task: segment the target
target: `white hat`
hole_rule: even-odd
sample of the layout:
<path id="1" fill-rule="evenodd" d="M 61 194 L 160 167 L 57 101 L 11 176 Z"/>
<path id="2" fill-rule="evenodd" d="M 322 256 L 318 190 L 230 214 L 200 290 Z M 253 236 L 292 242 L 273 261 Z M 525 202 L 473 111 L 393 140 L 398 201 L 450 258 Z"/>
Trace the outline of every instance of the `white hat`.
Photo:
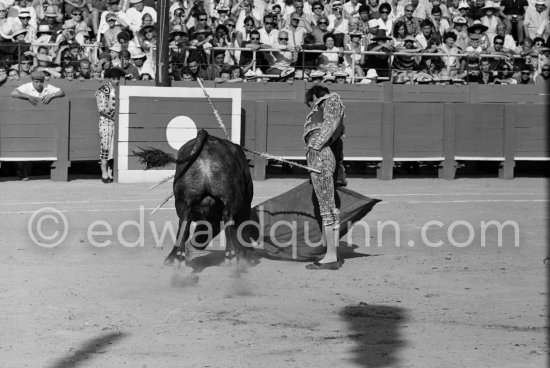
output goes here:
<path id="1" fill-rule="evenodd" d="M 497 7 L 495 3 L 491 0 L 487 0 L 485 4 L 481 9 L 496 9 Z"/>
<path id="2" fill-rule="evenodd" d="M 52 33 L 51 29 L 50 29 L 49 25 L 45 24 L 41 24 L 43 25 L 39 25 L 37 32 L 40 33 Z"/>
<path id="3" fill-rule="evenodd" d="M 465 1 L 460 1 L 458 7 L 458 9 L 465 8 L 470 8 L 470 7 L 467 1 L 463 0 Z"/>
<path id="4" fill-rule="evenodd" d="M 371 79 L 378 78 L 378 73 L 377 75 L 376 69 L 369 69 L 367 72 L 366 77 L 367 79 Z"/>
<path id="5" fill-rule="evenodd" d="M 454 16 L 456 17 L 452 18 L 452 22 L 456 25 L 463 25 L 467 24 L 467 20 L 463 17 L 459 16 Z"/>
<path id="6" fill-rule="evenodd" d="M 147 56 L 146 55 L 146 54 L 140 51 L 136 52 L 136 53 L 131 55 L 131 58 L 134 59 L 140 59 Z"/>
<path id="7" fill-rule="evenodd" d="M 546 1 L 544 0 L 535 0 L 535 5 L 546 5 Z"/>
<path id="8" fill-rule="evenodd" d="M 130 3 L 133 4 L 139 3 L 143 1 L 141 0 L 130 0 Z"/>
<path id="9" fill-rule="evenodd" d="M 22 10 L 20 11 L 18 16 L 21 17 L 31 17 L 31 15 L 29 11 L 27 10 Z"/>
<path id="10" fill-rule="evenodd" d="M 4 23 L 0 25 L 0 37 L 6 39 L 11 39 L 12 37 L 12 29 L 9 23 L 8 22 L 4 22 Z"/>
<path id="11" fill-rule="evenodd" d="M 343 71 L 337 71 L 334 73 L 334 77 L 347 77 L 349 76 L 348 73 L 347 73 Z"/>
<path id="12" fill-rule="evenodd" d="M 22 34 L 26 34 L 28 31 L 28 29 L 20 29 L 16 31 L 11 35 L 12 40 L 13 39 L 15 39 L 18 35 Z"/>
<path id="13" fill-rule="evenodd" d="M 37 54 L 36 57 L 38 61 L 42 61 L 51 62 L 52 60 L 52 58 L 50 56 L 42 54 Z"/>
<path id="14" fill-rule="evenodd" d="M 67 20 L 66 20 L 62 26 L 62 29 L 75 29 L 76 27 L 76 23 L 71 19 Z"/>
<path id="15" fill-rule="evenodd" d="M 120 43 L 116 42 L 118 43 L 113 44 L 109 49 L 110 51 L 114 51 L 120 53 L 122 49 Z"/>
<path id="16" fill-rule="evenodd" d="M 284 69 L 280 75 L 281 78 L 284 78 L 289 76 L 296 72 L 294 67 L 289 67 L 285 69 Z"/>
<path id="17" fill-rule="evenodd" d="M 45 14 L 46 17 L 57 17 L 58 14 L 56 12 L 52 6 L 48 6 L 46 9 Z"/>
<path id="18" fill-rule="evenodd" d="M 325 76 L 325 72 L 318 70 L 314 70 L 310 72 L 309 77 L 312 78 L 320 78 Z"/>

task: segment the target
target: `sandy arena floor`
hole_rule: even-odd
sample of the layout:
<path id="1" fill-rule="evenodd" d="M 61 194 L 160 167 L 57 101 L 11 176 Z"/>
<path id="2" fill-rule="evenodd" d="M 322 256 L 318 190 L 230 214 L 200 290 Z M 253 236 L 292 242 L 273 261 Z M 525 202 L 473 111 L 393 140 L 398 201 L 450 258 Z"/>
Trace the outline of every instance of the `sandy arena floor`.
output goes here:
<path id="1" fill-rule="evenodd" d="M 177 221 L 172 201 L 154 216 L 148 214 L 172 188 L 168 185 L 147 193 L 147 185 L 102 184 L 99 180 L 76 180 L 65 184 L 44 180 L 0 183 L 1 258 L 0 279 L 0 367 L 99 367 L 103 368 L 244 367 L 376 367 L 433 368 L 547 367 L 548 304 L 547 281 L 549 267 L 542 262 L 547 255 L 547 180 L 538 178 L 521 178 L 510 181 L 494 179 L 460 179 L 453 181 L 430 179 L 402 179 L 390 181 L 351 178 L 349 188 L 382 201 L 363 219 L 371 234 L 353 233 L 350 246 L 341 243 L 346 262 L 340 271 L 307 271 L 303 263 L 263 260 L 240 278 L 229 277 L 232 270 L 222 266 L 206 266 L 194 285 L 186 270 L 163 266 L 163 261 L 173 245 L 168 236 L 163 242 L 158 239 L 165 223 L 175 227 Z M 53 219 L 34 212 L 47 206 L 59 210 L 68 223 L 66 240 L 54 248 L 38 247 L 29 237 L 29 225 L 35 239 L 41 235 L 36 230 L 41 223 L 43 236 L 64 235 Z M 300 179 L 274 179 L 255 183 L 255 204 L 300 184 Z M 483 242 L 482 221 L 515 221 L 520 239 L 516 245 L 513 226 L 506 227 L 499 247 L 496 228 L 490 227 Z M 388 227 L 380 235 L 378 221 L 393 221 L 399 228 L 400 246 L 395 245 L 394 231 Z M 429 242 L 443 242 L 437 247 L 422 240 L 422 226 L 435 219 L 426 235 Z M 138 240 L 137 222 L 143 223 L 143 246 L 130 246 Z M 221 254 L 216 243 L 210 258 Z"/>

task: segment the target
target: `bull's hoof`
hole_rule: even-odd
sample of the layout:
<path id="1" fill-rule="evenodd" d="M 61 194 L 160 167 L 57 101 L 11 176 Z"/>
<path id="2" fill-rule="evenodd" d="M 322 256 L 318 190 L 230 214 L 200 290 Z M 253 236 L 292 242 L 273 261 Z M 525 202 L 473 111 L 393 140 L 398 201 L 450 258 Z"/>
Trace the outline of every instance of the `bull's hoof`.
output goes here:
<path id="1" fill-rule="evenodd" d="M 164 265 L 167 266 L 172 266 L 174 265 L 174 261 L 176 261 L 179 263 L 181 263 L 185 261 L 185 256 L 182 252 L 178 252 L 174 254 L 172 254 L 172 253 L 167 256 L 164 262 Z"/>

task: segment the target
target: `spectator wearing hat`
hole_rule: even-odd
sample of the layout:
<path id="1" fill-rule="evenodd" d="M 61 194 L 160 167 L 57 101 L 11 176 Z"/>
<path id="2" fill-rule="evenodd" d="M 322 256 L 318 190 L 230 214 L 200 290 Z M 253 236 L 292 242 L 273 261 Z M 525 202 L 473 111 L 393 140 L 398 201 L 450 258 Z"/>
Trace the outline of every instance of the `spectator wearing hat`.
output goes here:
<path id="1" fill-rule="evenodd" d="M 31 43 L 36 39 L 36 32 L 37 28 L 36 23 L 36 18 L 34 23 L 31 23 L 31 13 L 26 9 L 22 9 L 24 10 L 20 10 L 18 17 L 16 19 L 14 26 L 14 31 L 17 32 L 24 30 L 26 31 L 24 42 Z"/>
<path id="2" fill-rule="evenodd" d="M 147 63 L 147 55 L 142 52 L 138 52 L 140 53 L 132 54 L 132 59 L 134 63 L 134 64 L 138 69 L 140 76 L 143 74 L 150 74 L 154 80 L 155 74 L 154 70 L 150 65 L 150 63 Z"/>
<path id="3" fill-rule="evenodd" d="M 108 0 L 107 6 L 107 10 L 101 13 L 99 25 L 98 30 L 96 36 L 96 41 L 100 42 L 103 34 L 109 27 L 106 20 L 106 16 L 111 13 L 113 13 L 117 16 L 115 24 L 117 24 L 124 28 L 129 26 L 130 22 L 125 13 L 119 4 L 121 0 Z M 139 21 L 141 24 L 141 16 Z"/>
<path id="4" fill-rule="evenodd" d="M 292 67 L 288 67 L 282 71 L 278 78 L 275 79 L 275 81 L 280 82 L 285 82 L 291 84 L 293 84 L 296 76 L 296 68 Z"/>
<path id="5" fill-rule="evenodd" d="M 524 29 L 523 24 L 525 12 L 529 4 L 527 0 L 501 0 L 500 5 L 500 14 L 503 20 L 503 22 L 506 26 L 507 34 L 510 35 L 513 29 L 513 24 L 517 25 L 516 26 L 516 37 L 519 43 L 523 42 L 524 36 Z"/>
<path id="6" fill-rule="evenodd" d="M 481 35 L 476 33 L 470 35 L 469 44 L 465 50 L 465 57 L 462 70 L 458 77 L 465 79 L 468 83 L 473 82 L 477 82 L 480 72 L 479 68 L 480 64 L 480 57 L 479 55 L 483 53 L 483 49 L 480 45 Z"/>
<path id="7" fill-rule="evenodd" d="M 318 70 L 313 70 L 309 73 L 308 80 L 308 81 L 313 83 L 317 84 L 322 82 L 324 77 L 325 77 L 325 72 Z"/>
<path id="8" fill-rule="evenodd" d="M 35 8 L 32 5 L 32 0 L 16 0 L 14 6 L 10 7 L 18 12 L 19 21 L 21 21 L 21 15 L 29 18 L 29 25 L 36 29 L 38 25 L 37 22 L 37 16 Z"/>
<path id="9" fill-rule="evenodd" d="M 58 36 L 56 40 L 56 44 L 57 43 L 60 45 L 68 45 L 72 43 L 77 43 L 76 38 L 76 32 L 75 30 L 76 24 L 73 20 L 69 19 L 70 20 L 66 20 L 62 26 L 62 31 Z"/>
<path id="10" fill-rule="evenodd" d="M 415 36 L 421 33 L 421 29 L 420 24 L 421 20 L 418 18 L 413 16 L 415 9 L 411 4 L 407 4 L 404 10 L 405 14 L 397 19 L 397 21 L 401 21 L 405 23 L 407 30 L 408 34 Z"/>
<path id="11" fill-rule="evenodd" d="M 141 50 L 147 55 L 148 59 L 153 63 L 155 63 L 156 55 L 157 34 L 157 30 L 155 26 L 151 25 L 145 25 L 139 30 L 137 38 L 139 42 Z"/>
<path id="12" fill-rule="evenodd" d="M 548 10 L 545 0 L 535 0 L 534 4 L 527 7 L 525 14 L 524 24 L 523 22 L 525 36 L 531 39 L 535 39 L 537 37 L 541 37 L 549 18 Z"/>
<path id="13" fill-rule="evenodd" d="M 344 42 L 344 37 L 349 31 L 349 21 L 343 15 L 343 11 L 340 2 L 334 2 L 332 6 L 332 14 L 328 15 L 329 23 L 328 30 L 334 34 L 335 38 L 335 43 L 337 47 L 342 47 Z"/>
<path id="14" fill-rule="evenodd" d="M 368 55 L 366 63 L 367 68 L 371 69 L 375 69 L 380 77 L 389 77 L 389 61 L 390 59 L 388 55 Z M 367 47 L 367 51 L 387 52 L 385 53 L 391 52 L 393 48 L 390 42 L 391 38 L 387 37 L 384 30 L 378 30 L 376 36 L 372 38 L 372 43 Z"/>
<path id="15" fill-rule="evenodd" d="M 349 43 L 345 44 L 344 49 L 346 51 L 351 51 L 353 54 L 344 54 L 344 60 L 346 67 L 346 72 L 354 76 L 360 77 L 364 77 L 364 73 L 362 67 L 365 63 L 366 55 L 362 52 L 366 51 L 366 48 L 362 41 L 363 35 L 359 30 L 349 32 Z"/>
<path id="16" fill-rule="evenodd" d="M 344 37 L 344 39 L 342 47 L 350 43 L 350 36 L 348 36 L 352 33 L 358 33 L 362 35 L 363 34 L 361 30 L 360 29 L 360 22 L 358 18 L 351 18 L 349 21 L 348 28 L 348 32 Z"/>
<path id="17" fill-rule="evenodd" d="M 474 20 L 474 21 L 471 26 L 467 29 L 470 39 L 474 34 L 480 36 L 479 41 L 480 39 L 479 45 L 482 49 L 482 51 L 486 50 L 489 46 L 489 41 L 487 36 L 484 31 L 487 31 L 488 27 L 484 25 L 478 20 Z"/>
<path id="18" fill-rule="evenodd" d="M 488 29 L 485 32 L 489 42 L 489 47 L 492 46 L 492 41 L 494 37 L 497 33 L 497 27 L 503 24 L 500 18 L 496 14 L 499 10 L 498 6 L 491 0 L 487 0 L 483 8 L 481 8 L 485 10 L 485 15 L 480 19 L 481 23 Z"/>
<path id="19" fill-rule="evenodd" d="M 463 16 L 457 16 L 452 19 L 453 27 L 451 31 L 456 34 L 457 38 L 455 44 L 455 46 L 461 50 L 465 50 L 469 42 L 468 33 L 466 29 L 467 21 Z"/>
<path id="20" fill-rule="evenodd" d="M 229 6 L 227 6 L 222 2 L 221 2 L 216 5 L 212 11 L 211 18 L 213 20 L 212 24 L 214 28 L 221 24 L 222 26 L 225 22 L 225 21 L 229 19 L 230 14 L 230 10 Z"/>
<path id="21" fill-rule="evenodd" d="M 43 44 L 54 43 L 53 36 L 52 32 L 48 24 L 42 24 L 38 26 L 38 27 L 36 40 L 33 43 L 34 46 L 32 48 L 33 52 L 36 53 L 38 52 L 38 45 Z M 55 54 L 52 49 L 48 48 L 48 54 L 55 55 Z"/>
<path id="22" fill-rule="evenodd" d="M 466 0 L 460 0 L 458 8 L 459 10 L 460 16 L 466 19 L 467 26 L 468 26 L 473 23 L 473 20 L 470 15 L 470 6 Z"/>
<path id="23" fill-rule="evenodd" d="M 380 30 L 380 24 L 377 19 L 370 19 L 368 23 L 368 31 L 364 39 L 363 38 L 363 43 L 367 46 L 371 44 L 373 42 L 372 40 L 378 33 L 379 28 Z"/>
<path id="24" fill-rule="evenodd" d="M 40 25 L 48 25 L 52 33 L 52 38 L 56 40 L 58 36 L 62 31 L 62 23 L 59 21 L 63 19 L 63 13 L 61 13 L 60 8 L 56 6 L 49 5 L 44 12 L 44 16 L 42 22 L 41 20 Z"/>
<path id="25" fill-rule="evenodd" d="M 340 84 L 347 84 L 347 79 L 349 76 L 349 74 L 347 72 L 343 71 L 337 71 L 334 73 L 335 83 Z"/>
<path id="26" fill-rule="evenodd" d="M 128 23 L 131 30 L 137 33 L 142 25 L 142 18 L 145 13 L 150 14 L 153 20 L 153 24 L 157 22 L 157 14 L 155 9 L 151 7 L 144 5 L 143 0 L 129 0 L 130 6 L 125 12 Z"/>

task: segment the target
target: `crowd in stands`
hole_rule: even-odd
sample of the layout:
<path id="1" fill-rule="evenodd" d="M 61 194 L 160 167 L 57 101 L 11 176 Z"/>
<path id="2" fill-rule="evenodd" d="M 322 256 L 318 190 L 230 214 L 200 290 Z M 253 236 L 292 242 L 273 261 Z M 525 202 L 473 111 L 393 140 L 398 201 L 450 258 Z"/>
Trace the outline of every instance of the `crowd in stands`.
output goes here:
<path id="1" fill-rule="evenodd" d="M 220 82 L 292 81 L 296 78 L 327 83 L 370 83 L 386 80 L 396 83 L 417 84 L 423 83 L 546 84 L 550 79 L 549 0 L 419 0 L 350 0 L 344 3 L 339 0 L 171 0 L 168 27 L 163 28 L 169 36 L 169 73 L 172 80 L 192 81 L 198 78 Z M 48 78 L 64 78 L 68 80 L 103 79 L 106 69 L 121 68 L 128 80 L 149 80 L 155 78 L 159 24 L 155 0 L 0 0 L 0 81 L 29 76 L 34 71 L 43 71 Z"/>

